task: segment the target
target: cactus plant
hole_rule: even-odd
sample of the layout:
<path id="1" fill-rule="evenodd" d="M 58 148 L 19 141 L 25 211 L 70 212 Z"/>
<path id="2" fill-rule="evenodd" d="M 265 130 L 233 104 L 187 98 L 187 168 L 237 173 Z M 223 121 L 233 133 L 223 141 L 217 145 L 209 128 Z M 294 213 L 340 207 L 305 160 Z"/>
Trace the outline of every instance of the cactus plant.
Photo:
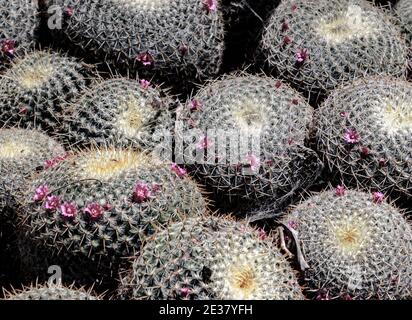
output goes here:
<path id="1" fill-rule="evenodd" d="M 304 299 L 293 271 L 287 261 L 273 244 L 270 237 L 244 223 L 210 216 L 203 217 L 191 218 L 172 224 L 166 229 L 161 231 L 148 240 L 139 257 L 134 261 L 133 266 L 123 277 L 120 292 L 121 297 L 129 299 L 189 299 L 193 300 L 220 299 L 274 299 L 278 300 L 295 299 Z"/>
<path id="2" fill-rule="evenodd" d="M 111 276 L 115 275 L 118 265 L 124 262 L 121 258 L 138 253 L 142 240 L 167 222 L 179 220 L 182 215 L 199 213 L 205 210 L 206 204 L 199 190 L 193 182 L 174 166 L 169 166 L 146 154 L 125 149 L 103 148 L 80 152 L 65 159 L 49 169 L 34 175 L 28 183 L 21 198 L 21 210 L 18 215 L 22 223 L 23 251 L 22 257 L 25 268 L 34 272 L 40 277 L 44 274 L 50 261 L 62 267 L 66 281 L 74 280 L 84 284 L 94 281 L 112 282 Z M 31 247 L 27 245 L 27 239 L 33 240 Z"/>
<path id="3" fill-rule="evenodd" d="M 90 291 L 86 291 L 83 289 L 76 289 L 72 286 L 66 287 L 55 285 L 49 285 L 43 286 L 37 285 L 33 287 L 27 287 L 20 291 L 16 290 L 6 293 L 6 300 L 100 300 L 100 297 L 93 295 Z"/>
<path id="4" fill-rule="evenodd" d="M 60 131 L 61 112 L 63 111 L 65 103 L 81 92 L 87 84 L 87 70 L 82 64 L 75 60 L 57 53 L 53 53 L 45 51 L 36 51 L 14 61 L 13 66 L 4 73 L 0 78 L 0 123 L 9 126 L 14 124 L 18 124 L 22 127 L 41 128 L 45 130 L 56 132 Z"/>
<path id="5" fill-rule="evenodd" d="M 377 75 L 402 76 L 406 75 L 408 48 L 393 18 L 382 9 L 365 0 L 310 0 L 285 0 L 279 5 L 267 24 L 261 44 L 261 53 L 267 64 L 268 68 L 279 73 L 283 77 L 292 83 L 298 88 L 315 99 L 327 93 L 343 82 L 368 75 L 372 76 Z"/>
<path id="6" fill-rule="evenodd" d="M 1 63 L 7 62 L 16 55 L 21 55 L 35 46 L 35 34 L 39 25 L 39 21 L 36 2 L 29 0 L 16 0 L 14 1 L 2 1 L 0 5 L 0 68 L 2 67 Z"/>
<path id="7" fill-rule="evenodd" d="M 114 78 L 99 82 L 93 86 L 71 104 L 63 116 L 65 120 L 63 125 L 67 140 L 72 144 L 88 145 L 93 144 L 103 145 L 115 142 L 120 145 L 146 149 L 154 147 L 157 141 L 153 135 L 171 133 L 174 126 L 174 121 L 169 110 L 173 105 L 172 99 L 162 94 L 158 88 L 149 87 L 144 80 L 136 81 L 123 78 Z"/>
<path id="8" fill-rule="evenodd" d="M 394 196 L 401 195 L 408 197 L 412 196 L 411 182 L 412 166 L 410 159 L 411 150 L 412 114 L 412 84 L 403 80 L 384 77 L 372 77 L 346 84 L 332 93 L 317 112 L 317 139 L 318 149 L 332 178 L 339 180 L 343 180 L 345 184 L 362 188 L 370 188 L 379 189 Z"/>
<path id="9" fill-rule="evenodd" d="M 320 170 L 320 164 L 315 152 L 305 147 L 311 125 L 313 110 L 297 92 L 278 80 L 263 76 L 245 75 L 230 75 L 210 83 L 204 87 L 185 105 L 178 109 L 176 135 L 178 141 L 176 145 L 177 162 L 185 163 L 192 173 L 216 191 L 232 200 L 241 198 L 250 201 L 265 199 L 278 200 L 295 190 L 310 185 L 315 179 Z"/>
<path id="10" fill-rule="evenodd" d="M 107 63 L 116 67 L 120 70 L 126 68 L 128 72 L 137 69 L 140 76 L 148 78 L 154 75 L 172 81 L 178 79 L 185 81 L 179 81 L 180 86 L 190 78 L 204 78 L 215 74 L 219 71 L 222 59 L 224 30 L 220 4 L 217 0 L 200 1 L 194 0 L 165 1 L 161 0 L 151 1 L 112 1 L 90 0 L 86 1 L 70 0 L 54 0 L 51 4 L 63 14 L 62 32 L 65 38 L 82 50 Z"/>
<path id="11" fill-rule="evenodd" d="M 412 3 L 408 0 L 400 0 L 396 5 L 395 9 L 396 13 L 400 20 L 403 28 L 410 42 L 412 38 Z"/>
<path id="12" fill-rule="evenodd" d="M 412 293 L 412 230 L 403 213 L 395 207 L 385 202 L 383 194 L 379 192 L 365 193 L 353 190 L 346 190 L 343 186 L 339 186 L 334 190 L 325 191 L 315 195 L 293 208 L 292 212 L 284 218 L 284 223 L 297 232 L 306 256 L 306 261 L 311 268 L 305 273 L 310 289 L 318 293 L 319 298 L 390 299 L 410 298 Z"/>

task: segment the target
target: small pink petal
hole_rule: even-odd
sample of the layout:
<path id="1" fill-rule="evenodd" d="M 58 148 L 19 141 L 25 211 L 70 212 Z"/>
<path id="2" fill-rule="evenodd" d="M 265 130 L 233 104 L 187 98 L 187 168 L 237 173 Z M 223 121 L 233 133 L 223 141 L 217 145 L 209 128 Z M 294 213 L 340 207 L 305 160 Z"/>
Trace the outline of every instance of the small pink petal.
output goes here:
<path id="1" fill-rule="evenodd" d="M 355 144 L 359 142 L 360 138 L 360 137 L 356 130 L 354 129 L 350 129 L 346 130 L 343 136 L 344 140 L 348 143 L 351 144 Z"/>
<path id="2" fill-rule="evenodd" d="M 205 9 L 209 12 L 216 11 L 217 9 L 217 0 L 204 0 L 203 2 Z"/>
<path id="3" fill-rule="evenodd" d="M 144 79 L 141 79 L 139 82 L 141 88 L 145 90 L 149 88 L 151 85 L 152 84 L 148 81 Z"/>
<path id="4" fill-rule="evenodd" d="M 335 195 L 337 196 L 341 196 L 345 195 L 346 190 L 344 186 L 340 185 L 338 185 L 335 189 Z"/>
<path id="5" fill-rule="evenodd" d="M 34 193 L 33 200 L 36 201 L 43 201 L 46 197 L 48 194 L 49 190 L 47 185 L 42 185 L 35 190 L 35 195 Z"/>
<path id="6" fill-rule="evenodd" d="M 259 169 L 260 165 L 260 159 L 253 154 L 250 154 L 246 156 L 246 160 L 250 167 L 252 171 L 257 171 Z"/>
<path id="7" fill-rule="evenodd" d="M 180 177 L 184 177 L 187 173 L 186 169 L 183 168 L 179 166 L 175 163 L 172 163 L 171 166 L 171 170 L 175 173 Z"/>
<path id="8" fill-rule="evenodd" d="M 77 208 L 75 204 L 73 203 L 66 203 L 68 202 L 64 203 L 60 206 L 61 213 L 64 217 L 71 218 L 75 217 L 77 214 Z"/>
<path id="9" fill-rule="evenodd" d="M 201 137 L 199 141 L 196 145 L 196 148 L 199 150 L 204 150 L 208 148 L 209 144 L 209 142 L 206 136 L 202 136 L 204 137 Z"/>
<path id="10" fill-rule="evenodd" d="M 92 203 L 88 205 L 87 206 L 83 211 L 89 215 L 92 219 L 96 219 L 103 215 L 103 208 L 97 203 Z"/>
<path id="11" fill-rule="evenodd" d="M 60 205 L 60 199 L 58 196 L 54 196 L 48 196 L 46 201 L 44 204 L 44 208 L 47 210 L 52 211 L 56 211 Z"/>
<path id="12" fill-rule="evenodd" d="M 151 191 L 146 183 L 140 182 L 139 182 L 134 186 L 133 193 L 133 201 L 136 203 L 142 203 L 147 201 L 151 198 L 152 194 Z"/>
<path id="13" fill-rule="evenodd" d="M 298 64 L 302 64 L 305 63 L 309 56 L 307 51 L 303 49 L 300 49 L 295 55 L 295 59 Z"/>
<path id="14" fill-rule="evenodd" d="M 373 202 L 379 204 L 383 202 L 384 198 L 384 194 L 381 192 L 373 192 L 372 197 L 373 195 Z"/>
<path id="15" fill-rule="evenodd" d="M 140 53 L 136 58 L 136 60 L 143 64 L 145 66 L 149 66 L 153 64 L 154 60 L 150 53 L 146 52 L 144 53 Z"/>

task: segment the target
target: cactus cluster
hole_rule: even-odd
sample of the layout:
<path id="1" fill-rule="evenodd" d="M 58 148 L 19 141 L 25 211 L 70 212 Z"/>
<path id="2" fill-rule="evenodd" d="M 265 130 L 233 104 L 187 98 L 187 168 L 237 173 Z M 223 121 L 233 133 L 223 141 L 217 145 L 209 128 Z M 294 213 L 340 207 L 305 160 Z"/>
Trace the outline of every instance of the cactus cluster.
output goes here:
<path id="1" fill-rule="evenodd" d="M 309 282 L 309 288 L 315 291 L 320 297 L 337 298 L 368 299 L 391 299 L 410 298 L 412 294 L 412 229 L 402 212 L 390 204 L 385 202 L 381 193 L 365 193 L 353 190 L 346 190 L 341 185 L 335 190 L 325 191 L 311 197 L 295 207 L 289 215 L 284 218 L 284 223 L 297 232 L 310 269 L 306 271 L 306 277 Z"/>
<path id="2" fill-rule="evenodd" d="M 399 0 L 399 1 L 396 5 L 396 13 L 400 20 L 401 24 L 403 28 L 406 33 L 407 38 L 408 38 L 410 42 L 412 39 L 412 3 L 408 0 Z"/>
<path id="3" fill-rule="evenodd" d="M 2 64 L 11 60 L 14 56 L 24 54 L 28 50 L 35 46 L 36 39 L 36 32 L 39 26 L 39 21 L 36 2 L 31 0 L 14 0 L 12 1 L 1 1 L 0 6 L 0 69 L 2 69 Z"/>
<path id="4" fill-rule="evenodd" d="M 174 125 L 174 121 L 170 110 L 173 105 L 173 100 L 160 92 L 157 88 L 151 87 L 146 80 L 135 81 L 124 78 L 113 78 L 95 84 L 71 104 L 63 115 L 64 121 L 63 125 L 66 138 L 73 145 L 88 145 L 92 144 L 105 145 L 109 143 L 146 149 L 153 147 L 158 142 L 155 138 L 157 134 L 171 134 Z"/>
<path id="5" fill-rule="evenodd" d="M 312 120 L 313 110 L 297 92 L 281 81 L 267 77 L 243 74 L 228 76 L 208 84 L 199 91 L 194 97 L 178 110 L 177 119 L 176 136 L 178 137 L 177 156 L 187 164 L 191 172 L 215 190 L 231 198 L 241 198 L 249 200 L 266 199 L 278 200 L 293 190 L 310 185 L 316 179 L 320 166 L 316 153 L 305 146 Z M 194 140 L 196 145 L 191 149 Z"/>
<path id="6" fill-rule="evenodd" d="M 408 49 L 399 29 L 391 16 L 384 11 L 365 0 L 285 0 L 277 7 L 267 25 L 262 39 L 260 48 L 261 54 L 269 69 L 276 71 L 283 77 L 307 94 L 311 94 L 315 96 L 327 93 L 343 82 L 368 75 L 372 76 L 377 75 L 402 76 L 406 74 Z"/>
<path id="7" fill-rule="evenodd" d="M 22 205 L 19 217 L 22 224 L 22 258 L 27 272 L 31 270 L 39 277 L 46 272 L 50 260 L 54 259 L 62 267 L 66 280 L 79 280 L 85 283 L 109 278 L 116 275 L 116 270 L 122 259 L 138 252 L 142 241 L 159 227 L 172 221 L 177 221 L 186 215 L 195 215 L 204 211 L 206 204 L 201 193 L 194 183 L 173 166 L 169 166 L 143 153 L 126 149 L 102 148 L 94 150 L 84 151 L 70 156 L 44 171 L 34 174 L 24 191 L 20 201 Z M 34 248 L 29 248 L 26 239 L 30 238 Z M 38 257 L 45 257 L 44 261 Z"/>
<path id="8" fill-rule="evenodd" d="M 394 192 L 408 197 L 412 196 L 412 163 L 410 157 L 412 150 L 411 144 L 412 122 L 412 84 L 399 79 L 384 77 L 372 77 L 346 84 L 333 92 L 318 111 L 316 116 L 317 138 L 318 149 L 331 175 L 336 179 L 342 179 L 346 184 L 363 188 L 373 188 L 389 194 Z"/>
<path id="9" fill-rule="evenodd" d="M 100 300 L 100 297 L 94 295 L 89 291 L 82 289 L 76 289 L 72 287 L 66 287 L 55 285 L 45 285 L 47 286 L 35 285 L 37 286 L 24 288 L 24 289 L 19 291 L 15 290 L 12 292 L 6 294 L 6 300 Z"/>
<path id="10" fill-rule="evenodd" d="M 67 102 L 81 92 L 88 82 L 87 69 L 78 61 L 60 54 L 46 51 L 36 51 L 14 61 L 13 66 L 0 76 L 0 125 L 18 125 L 21 127 L 40 128 L 44 130 L 55 132 L 59 132 L 61 124 L 61 114 Z"/>
<path id="11" fill-rule="evenodd" d="M 124 276 L 120 290 L 120 295 L 128 299 L 153 299 L 157 300 L 174 299 L 206 300 L 211 299 L 261 299 L 291 300 L 304 299 L 293 270 L 278 249 L 273 246 L 271 238 L 262 231 L 257 230 L 242 222 L 212 217 L 196 217 L 172 224 L 166 229 L 161 231 L 148 240 L 139 257 L 134 261 L 132 269 Z"/>
<path id="12" fill-rule="evenodd" d="M 63 16 L 62 32 L 66 38 L 83 50 L 111 65 L 121 68 L 125 66 L 129 71 L 133 69 L 138 70 L 140 76 L 155 75 L 163 79 L 175 80 L 180 79 L 185 81 L 189 78 L 204 78 L 216 74 L 220 69 L 223 52 L 223 46 L 224 28 L 220 5 L 216 0 L 203 1 L 195 0 L 184 0 L 166 1 L 162 0 L 126 1 L 112 0 L 108 1 L 94 0 L 83 1 L 75 0 L 55 0 L 51 3 L 59 8 Z"/>

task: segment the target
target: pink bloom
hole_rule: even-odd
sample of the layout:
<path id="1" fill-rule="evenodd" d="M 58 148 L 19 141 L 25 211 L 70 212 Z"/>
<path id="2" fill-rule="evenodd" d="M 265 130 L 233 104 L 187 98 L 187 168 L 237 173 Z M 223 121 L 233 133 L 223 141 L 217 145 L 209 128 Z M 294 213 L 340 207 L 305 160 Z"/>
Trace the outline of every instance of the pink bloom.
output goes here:
<path id="1" fill-rule="evenodd" d="M 203 2 L 205 9 L 209 12 L 218 10 L 217 9 L 217 0 L 204 0 Z"/>
<path id="2" fill-rule="evenodd" d="M 206 136 L 203 136 L 199 141 L 196 146 L 197 149 L 202 150 L 207 149 L 207 148 L 209 144 L 209 142 Z"/>
<path id="3" fill-rule="evenodd" d="M 185 298 L 186 297 L 189 295 L 190 291 L 190 289 L 186 287 L 184 287 L 180 289 L 181 296 Z"/>
<path id="4" fill-rule="evenodd" d="M 359 135 L 355 129 L 349 129 L 345 131 L 344 136 L 343 136 L 345 141 L 350 144 L 354 144 L 359 142 L 360 138 Z"/>
<path id="5" fill-rule="evenodd" d="M 384 194 L 380 192 L 373 192 L 373 202 L 379 204 L 383 202 L 384 198 Z"/>
<path id="6" fill-rule="evenodd" d="M 46 160 L 43 165 L 46 170 L 51 168 L 58 164 L 59 163 L 65 160 L 69 155 L 68 153 L 65 154 L 61 156 L 58 156 L 52 159 Z"/>
<path id="7" fill-rule="evenodd" d="M 297 225 L 296 221 L 291 220 L 289 221 L 288 221 L 287 225 L 290 229 L 297 230 Z"/>
<path id="8" fill-rule="evenodd" d="M 97 203 L 92 203 L 88 205 L 87 206 L 83 211 L 89 215 L 92 219 L 96 219 L 100 217 L 103 213 L 103 208 Z"/>
<path id="9" fill-rule="evenodd" d="M 294 13 L 297 9 L 297 5 L 295 4 L 293 4 L 291 8 Z"/>
<path id="10" fill-rule="evenodd" d="M 136 60 L 143 64 L 145 66 L 149 66 L 153 64 L 154 60 L 150 53 L 146 52 L 147 53 L 141 53 L 137 56 Z"/>
<path id="11" fill-rule="evenodd" d="M 64 8 L 64 13 L 66 17 L 72 17 L 73 13 L 73 9 L 71 7 L 68 7 Z"/>
<path id="12" fill-rule="evenodd" d="M 61 213 L 64 217 L 71 218 L 75 217 L 77 213 L 77 208 L 75 204 L 73 203 L 66 203 L 68 202 L 64 203 L 60 206 Z"/>
<path id="13" fill-rule="evenodd" d="M 302 49 L 303 50 L 299 50 L 295 55 L 295 59 L 298 64 L 302 64 L 307 60 L 309 55 L 308 54 L 306 50 Z"/>
<path id="14" fill-rule="evenodd" d="M 49 191 L 48 186 L 46 185 L 42 185 L 35 190 L 35 195 L 34 193 L 33 200 L 36 201 L 43 201 L 46 197 Z"/>
<path id="15" fill-rule="evenodd" d="M 283 44 L 286 45 L 290 44 L 292 41 L 290 37 L 289 36 L 285 36 L 283 39 Z"/>
<path id="16" fill-rule="evenodd" d="M 259 169 L 260 165 L 260 159 L 258 158 L 253 154 L 250 154 L 246 156 L 246 160 L 248 163 L 252 171 L 257 171 Z"/>
<path id="17" fill-rule="evenodd" d="M 179 46 L 179 51 L 183 56 L 187 54 L 189 50 L 188 46 L 185 44 L 181 44 L 180 48 Z"/>
<path id="18" fill-rule="evenodd" d="M 369 150 L 368 148 L 363 146 L 363 147 L 360 148 L 360 153 L 364 156 L 370 155 L 369 154 Z"/>
<path id="19" fill-rule="evenodd" d="M 299 104 L 299 100 L 297 99 L 292 99 L 291 103 L 292 101 L 292 104 L 297 105 Z"/>
<path id="20" fill-rule="evenodd" d="M 171 170 L 175 173 L 180 177 L 182 177 L 186 175 L 187 173 L 186 169 L 183 168 L 177 165 L 176 163 L 172 163 L 171 166 Z"/>
<path id="21" fill-rule="evenodd" d="M 275 88 L 279 89 L 281 87 L 282 83 L 282 82 L 278 80 L 277 82 L 276 80 L 275 87 Z"/>
<path id="22" fill-rule="evenodd" d="M 11 57 L 14 56 L 15 52 L 15 43 L 13 40 L 7 39 L 5 40 L 3 40 L 1 44 L 1 51 L 5 54 Z"/>
<path id="23" fill-rule="evenodd" d="M 60 204 L 60 199 L 58 196 L 54 196 L 48 196 L 46 202 L 44 203 L 44 207 L 46 210 L 53 211 L 57 210 Z"/>
<path id="24" fill-rule="evenodd" d="M 144 79 L 141 79 L 139 82 L 141 88 L 145 90 L 149 88 L 151 85 L 152 84 L 148 81 Z"/>
<path id="25" fill-rule="evenodd" d="M 330 300 L 329 293 L 328 291 L 324 289 L 320 289 L 317 293 L 316 300 Z"/>
<path id="26" fill-rule="evenodd" d="M 152 192 L 156 193 L 157 192 L 161 189 L 161 184 L 153 183 L 152 186 Z"/>
<path id="27" fill-rule="evenodd" d="M 133 201 L 136 203 L 142 203 L 150 199 L 151 195 L 151 192 L 148 185 L 146 183 L 142 183 L 140 182 L 135 184 L 133 191 Z"/>
<path id="28" fill-rule="evenodd" d="M 283 21 L 281 29 L 282 33 L 283 32 L 287 31 L 289 29 L 289 25 L 287 21 L 285 21 L 287 20 Z"/>
<path id="29" fill-rule="evenodd" d="M 197 100 L 192 100 L 190 103 L 190 111 L 193 111 L 191 112 L 199 110 L 201 106 L 201 103 Z"/>
<path id="30" fill-rule="evenodd" d="M 335 189 L 335 195 L 338 196 L 342 196 L 345 194 L 345 190 L 346 191 L 344 186 L 340 185 L 338 185 Z"/>
<path id="31" fill-rule="evenodd" d="M 384 158 L 380 158 L 378 162 L 379 166 L 380 167 L 384 167 L 386 163 L 386 160 Z"/>
<path id="32" fill-rule="evenodd" d="M 261 240 L 265 240 L 267 237 L 267 235 L 264 229 L 260 228 L 257 231 L 259 239 Z"/>
<path id="33" fill-rule="evenodd" d="M 347 116 L 347 113 L 345 112 L 340 112 L 340 116 L 344 118 L 345 117 Z"/>

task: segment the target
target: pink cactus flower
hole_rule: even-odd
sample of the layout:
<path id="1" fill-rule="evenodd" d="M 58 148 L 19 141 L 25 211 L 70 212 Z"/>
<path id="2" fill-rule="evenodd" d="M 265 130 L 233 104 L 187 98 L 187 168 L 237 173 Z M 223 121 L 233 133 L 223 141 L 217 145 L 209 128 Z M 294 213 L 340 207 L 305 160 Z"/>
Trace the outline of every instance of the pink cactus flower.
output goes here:
<path id="1" fill-rule="evenodd" d="M 205 8 L 208 12 L 216 11 L 217 9 L 217 0 L 204 0 L 203 3 L 203 4 Z"/>
<path id="2" fill-rule="evenodd" d="M 293 220 L 291 220 L 287 222 L 287 225 L 290 229 L 297 230 L 297 222 Z"/>
<path id="3" fill-rule="evenodd" d="M 260 165 L 260 159 L 256 156 L 254 154 L 250 154 L 246 156 L 246 160 L 250 167 L 252 171 L 257 171 L 259 169 Z"/>
<path id="4" fill-rule="evenodd" d="M 56 211 L 60 205 L 60 198 L 57 196 L 51 195 L 53 196 L 48 196 L 45 203 L 44 204 L 44 208 L 49 211 Z"/>
<path id="5" fill-rule="evenodd" d="M 35 191 L 35 195 L 34 193 L 33 200 L 36 201 L 43 201 L 46 197 L 48 194 L 49 190 L 47 185 L 41 185 L 43 186 L 39 186 Z"/>
<path id="6" fill-rule="evenodd" d="M 380 158 L 378 161 L 379 167 L 381 167 L 381 168 L 385 166 L 386 164 L 386 160 L 384 158 Z"/>
<path id="7" fill-rule="evenodd" d="M 10 39 L 5 39 L 7 40 L 3 40 L 1 44 L 1 52 L 2 52 L 7 55 L 11 57 L 13 57 L 15 53 L 15 43 L 14 41 Z"/>
<path id="8" fill-rule="evenodd" d="M 196 145 L 196 148 L 199 150 L 203 150 L 207 149 L 210 143 L 209 142 L 206 136 L 202 136 L 199 141 Z"/>
<path id="9" fill-rule="evenodd" d="M 197 99 L 196 101 L 195 99 L 191 101 L 189 107 L 191 112 L 199 110 L 201 106 L 201 104 Z"/>
<path id="10" fill-rule="evenodd" d="M 372 197 L 373 195 L 373 202 L 379 204 L 383 202 L 384 198 L 384 194 L 381 192 L 373 192 Z"/>
<path id="11" fill-rule="evenodd" d="M 305 63 L 309 56 L 307 51 L 303 49 L 300 49 L 295 55 L 295 59 L 298 64 L 302 64 Z"/>
<path id="12" fill-rule="evenodd" d="M 189 47 L 185 44 L 181 44 L 179 48 L 179 50 L 180 54 L 184 56 L 188 53 L 189 49 Z"/>
<path id="13" fill-rule="evenodd" d="M 65 16 L 70 18 L 71 17 L 72 17 L 74 12 L 72 8 L 70 7 L 65 7 L 63 11 Z"/>
<path id="14" fill-rule="evenodd" d="M 329 293 L 328 291 L 324 289 L 319 289 L 317 293 L 316 300 L 330 300 Z"/>
<path id="15" fill-rule="evenodd" d="M 296 99 L 292 99 L 291 103 L 292 101 L 292 104 L 297 105 L 299 104 L 299 100 L 295 98 Z"/>
<path id="16" fill-rule="evenodd" d="M 278 80 L 277 82 L 276 80 L 275 87 L 277 89 L 278 89 L 282 86 L 282 82 Z"/>
<path id="17" fill-rule="evenodd" d="M 60 206 L 61 213 L 64 217 L 69 218 L 74 218 L 77 214 L 77 208 L 75 204 L 73 203 L 66 203 L 68 202 L 64 203 Z"/>
<path id="18" fill-rule="evenodd" d="M 96 219 L 102 216 L 103 214 L 103 208 L 97 203 L 90 203 L 83 211 L 89 215 L 92 219 Z"/>
<path id="19" fill-rule="evenodd" d="M 151 85 L 152 84 L 148 81 L 144 79 L 141 79 L 139 82 L 141 88 L 145 90 L 149 88 Z"/>
<path id="20" fill-rule="evenodd" d="M 342 111 L 344 112 L 340 112 L 340 116 L 344 118 L 347 116 L 347 112 Z"/>
<path id="21" fill-rule="evenodd" d="M 260 228 L 257 231 L 258 237 L 259 239 L 263 241 L 263 240 L 267 239 L 267 234 L 264 229 Z"/>
<path id="22" fill-rule="evenodd" d="M 179 166 L 175 163 L 172 163 L 171 166 L 171 170 L 175 173 L 180 177 L 184 177 L 187 173 L 186 169 L 183 168 Z"/>
<path id="23" fill-rule="evenodd" d="M 370 152 L 368 148 L 364 146 L 363 145 L 360 149 L 360 152 L 362 156 L 366 156 L 369 155 Z"/>
<path id="24" fill-rule="evenodd" d="M 149 66 L 153 64 L 154 60 L 150 53 L 146 52 L 144 53 L 140 53 L 136 58 L 136 60 L 143 64 L 145 66 Z"/>
<path id="25" fill-rule="evenodd" d="M 297 9 L 297 5 L 295 4 L 294 3 L 291 7 L 291 8 L 294 13 Z"/>
<path id="26" fill-rule="evenodd" d="M 338 196 L 344 196 L 346 191 L 345 187 L 341 185 L 338 185 L 335 189 L 335 195 Z"/>
<path id="27" fill-rule="evenodd" d="M 283 40 L 283 44 L 286 45 L 290 44 L 292 41 L 290 37 L 288 36 L 284 36 Z"/>
<path id="28" fill-rule="evenodd" d="M 190 289 L 186 287 L 184 287 L 180 289 L 180 293 L 183 298 L 186 298 L 189 294 L 190 293 Z"/>
<path id="29" fill-rule="evenodd" d="M 347 130 L 346 130 L 343 137 L 346 142 L 350 144 L 355 144 L 359 142 L 360 138 L 360 137 L 356 130 L 354 129 L 349 129 Z"/>
<path id="30" fill-rule="evenodd" d="M 283 21 L 281 28 L 282 33 L 283 32 L 285 32 L 289 29 L 289 25 L 287 21 L 285 21 L 287 20 Z"/>
<path id="31" fill-rule="evenodd" d="M 145 183 L 139 182 L 134 186 L 133 191 L 133 202 L 138 203 L 142 203 L 147 201 L 151 198 L 152 194 L 150 189 L 148 185 Z"/>
<path id="32" fill-rule="evenodd" d="M 51 168 L 55 166 L 66 159 L 69 155 L 69 153 L 67 153 L 61 156 L 58 156 L 52 159 L 46 160 L 43 165 L 46 170 Z"/>
<path id="33" fill-rule="evenodd" d="M 161 186 L 162 188 L 161 184 L 155 183 L 152 184 L 152 189 L 151 189 L 153 193 L 155 193 L 161 190 Z"/>

